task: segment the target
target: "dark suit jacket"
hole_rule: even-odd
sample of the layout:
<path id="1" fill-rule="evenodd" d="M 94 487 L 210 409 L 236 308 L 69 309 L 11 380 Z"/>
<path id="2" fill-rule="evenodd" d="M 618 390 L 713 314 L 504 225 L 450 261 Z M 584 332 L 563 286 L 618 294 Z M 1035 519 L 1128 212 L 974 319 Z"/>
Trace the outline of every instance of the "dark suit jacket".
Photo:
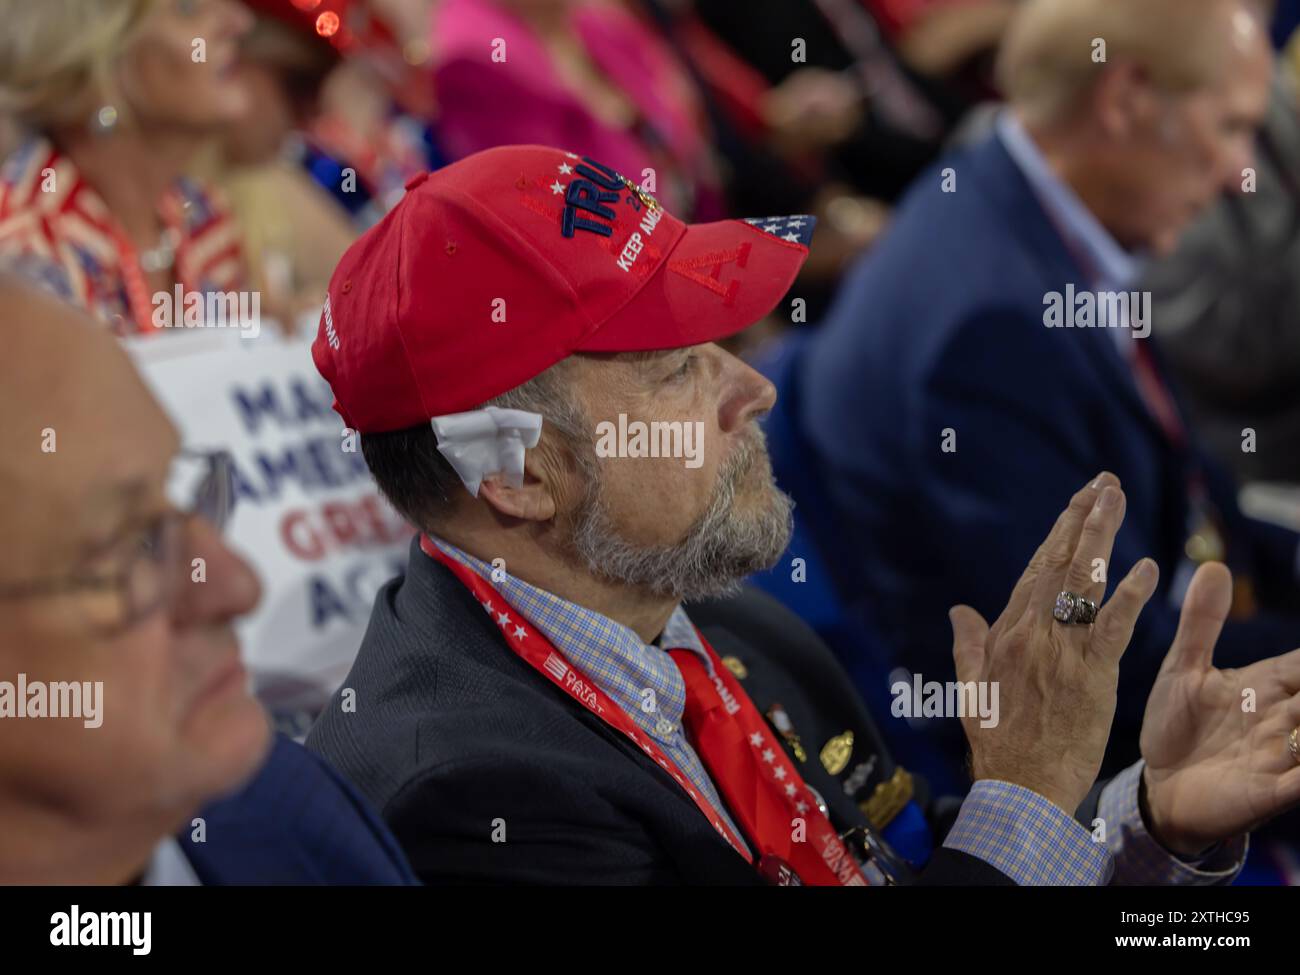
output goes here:
<path id="1" fill-rule="evenodd" d="M 1091 288 L 1000 139 L 992 137 L 937 164 L 910 192 L 883 240 L 854 269 L 828 319 L 809 342 L 782 393 L 801 447 L 775 464 L 815 484 L 817 498 L 795 492 L 801 516 L 834 571 L 844 599 L 866 605 L 900 661 L 929 679 L 952 679 L 948 607 L 965 601 L 992 621 L 1003 608 L 1016 580 L 1073 493 L 1104 469 L 1119 475 L 1127 496 L 1127 513 L 1107 573 L 1116 582 L 1144 555 L 1158 560 L 1162 585 L 1142 615 L 1122 668 L 1115 768 L 1136 758 L 1136 733 L 1149 689 L 1179 619 L 1168 590 L 1188 533 L 1188 471 L 1196 460 L 1204 465 L 1214 502 L 1227 519 L 1230 565 L 1253 575 L 1263 598 L 1283 612 L 1296 607 L 1296 534 L 1246 519 L 1237 506 L 1233 482 L 1196 444 L 1174 444 L 1150 415 L 1110 328 L 1045 328 L 1045 294 Z M 1238 665 L 1300 644 L 1300 616 L 1268 615 L 1226 627 L 1215 658 L 1221 664 Z M 943 193 L 943 167 L 956 170 L 956 192 Z M 955 433 L 955 453 L 941 450 L 948 429 Z"/>
<path id="2" fill-rule="evenodd" d="M 277 735 L 267 760 L 254 777 L 236 793 L 203 809 L 196 815 L 205 821 L 204 842 L 194 842 L 190 827 L 178 834 L 182 849 L 203 884 L 419 884 L 391 833 L 356 789 L 324 761 L 287 737 Z"/>
<path id="3" fill-rule="evenodd" d="M 409 572 L 380 590 L 362 647 L 344 687 L 355 692 L 355 713 L 343 711 L 340 697 L 319 717 L 306 742 L 347 774 L 380 809 L 423 881 L 452 883 L 622 884 L 671 883 L 750 885 L 760 882 L 755 872 L 717 833 L 668 773 L 511 652 L 474 598 L 446 568 L 425 556 L 413 542 Z M 840 829 L 862 824 L 862 815 L 821 767 L 816 752 L 830 735 L 855 730 L 860 762 L 880 739 L 836 662 L 805 626 L 765 596 L 749 594 L 691 610 L 720 655 L 738 655 L 750 673 L 743 683 L 761 710 L 775 694 L 808 744 L 809 760 L 798 768 L 828 801 Z M 937 850 L 921 879 L 931 883 L 1007 883 L 1007 878 L 983 862 L 954 851 Z M 886 775 L 893 770 L 886 755 L 879 756 Z"/>

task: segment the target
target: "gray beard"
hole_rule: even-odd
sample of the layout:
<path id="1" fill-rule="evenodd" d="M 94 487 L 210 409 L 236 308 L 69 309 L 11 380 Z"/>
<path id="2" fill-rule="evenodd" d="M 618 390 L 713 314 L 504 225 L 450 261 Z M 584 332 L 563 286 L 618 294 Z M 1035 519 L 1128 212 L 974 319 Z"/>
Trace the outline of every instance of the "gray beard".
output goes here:
<path id="1" fill-rule="evenodd" d="M 577 459 L 588 488 L 575 514 L 571 545 L 578 558 L 593 575 L 684 602 L 737 594 L 745 577 L 773 566 L 790 543 L 793 502 L 774 485 L 763 435 L 760 430 L 739 446 L 719 474 L 719 487 L 709 505 L 677 544 L 665 546 L 638 546 L 619 536 L 602 495 L 600 466 L 593 453 L 582 451 Z M 736 491 L 760 466 L 768 503 L 750 515 L 741 516 L 734 509 Z"/>

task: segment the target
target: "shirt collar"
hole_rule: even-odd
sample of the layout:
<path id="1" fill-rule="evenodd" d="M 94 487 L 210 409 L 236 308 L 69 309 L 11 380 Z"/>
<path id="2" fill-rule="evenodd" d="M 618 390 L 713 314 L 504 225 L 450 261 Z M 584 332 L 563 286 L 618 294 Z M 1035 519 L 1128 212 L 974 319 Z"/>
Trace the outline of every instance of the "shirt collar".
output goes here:
<path id="1" fill-rule="evenodd" d="M 492 585 L 514 609 L 646 731 L 660 739 L 664 735 L 658 719 L 679 725 L 685 706 L 685 686 L 677 666 L 664 648 L 688 649 L 700 656 L 710 673 L 713 666 L 695 628 L 681 605 L 674 608 L 657 645 L 644 643 L 632 629 L 601 614 L 561 598 L 498 569 L 494 579 L 492 565 L 431 534 L 428 538 L 446 555 L 469 568 Z M 654 708 L 645 709 L 645 691 L 654 692 Z"/>
<path id="2" fill-rule="evenodd" d="M 1007 152 L 1025 177 L 1052 221 L 1066 238 L 1067 245 L 1083 252 L 1097 279 L 1090 282 L 1093 287 L 1124 291 L 1141 276 L 1144 264 L 1143 258 L 1126 251 L 1088 209 L 1072 188 L 1056 174 L 1039 148 L 1012 110 L 1006 109 L 999 114 L 996 124 L 997 134 Z"/>
<path id="3" fill-rule="evenodd" d="M 156 847 L 150 863 L 141 881 L 141 886 L 197 886 L 201 883 L 192 865 L 186 856 L 177 840 L 173 837 L 168 837 Z"/>

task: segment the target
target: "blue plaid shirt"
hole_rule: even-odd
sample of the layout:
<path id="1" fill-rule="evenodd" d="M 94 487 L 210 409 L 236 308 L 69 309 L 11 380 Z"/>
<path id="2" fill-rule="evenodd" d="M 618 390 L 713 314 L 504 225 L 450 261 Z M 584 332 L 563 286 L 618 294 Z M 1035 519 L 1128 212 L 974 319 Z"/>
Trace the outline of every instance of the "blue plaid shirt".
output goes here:
<path id="1" fill-rule="evenodd" d="M 1016 882 L 1025 885 L 1169 884 L 1214 884 L 1231 882 L 1244 863 L 1246 839 L 1238 838 L 1197 863 L 1185 863 L 1160 847 L 1144 828 L 1137 798 L 1142 768 L 1140 761 L 1113 780 L 1101 794 L 1097 816 L 1105 825 L 1104 841 L 1040 794 L 1010 783 L 986 780 L 974 783 L 944 844 L 985 861 Z M 684 733 L 685 684 L 674 661 L 662 647 L 646 644 L 630 628 L 502 572 L 493 581 L 492 566 L 431 535 L 440 550 L 493 585 L 516 611 L 629 715 L 698 790 L 713 804 L 737 836 L 743 835 L 731 819 L 707 772 Z M 710 663 L 694 627 L 680 605 L 670 617 L 660 641 L 667 647 L 690 649 Z"/>
<path id="2" fill-rule="evenodd" d="M 1144 763 L 1139 761 L 1111 780 L 1100 796 L 1095 824 L 1096 836 L 1060 807 L 1025 787 L 994 780 L 981 780 L 973 785 L 944 844 L 984 860 L 1021 885 L 1162 885 L 1169 884 L 1206 886 L 1231 883 L 1244 864 L 1248 837 L 1242 836 L 1222 845 L 1197 862 L 1184 861 L 1162 848 L 1147 831 L 1140 814 L 1138 792 Z"/>

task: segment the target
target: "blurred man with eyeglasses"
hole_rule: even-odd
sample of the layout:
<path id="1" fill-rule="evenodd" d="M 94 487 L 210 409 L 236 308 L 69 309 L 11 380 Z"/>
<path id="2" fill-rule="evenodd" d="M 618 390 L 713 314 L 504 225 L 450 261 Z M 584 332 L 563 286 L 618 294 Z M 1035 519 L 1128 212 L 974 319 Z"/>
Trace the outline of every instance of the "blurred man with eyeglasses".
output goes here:
<path id="1" fill-rule="evenodd" d="M 223 545 L 218 534 L 233 501 L 226 456 L 181 451 L 177 434 L 112 337 L 76 310 L 11 278 L 0 276 L 0 335 L 5 351 L 0 388 L 0 536 L 0 682 L 103 682 L 101 722 L 0 712 L 0 883 L 105 884 L 127 883 L 412 882 L 412 875 L 390 835 L 355 792 L 325 764 L 289 740 L 272 736 L 264 712 L 249 692 L 232 623 L 259 601 L 259 583 L 249 566 Z"/>

